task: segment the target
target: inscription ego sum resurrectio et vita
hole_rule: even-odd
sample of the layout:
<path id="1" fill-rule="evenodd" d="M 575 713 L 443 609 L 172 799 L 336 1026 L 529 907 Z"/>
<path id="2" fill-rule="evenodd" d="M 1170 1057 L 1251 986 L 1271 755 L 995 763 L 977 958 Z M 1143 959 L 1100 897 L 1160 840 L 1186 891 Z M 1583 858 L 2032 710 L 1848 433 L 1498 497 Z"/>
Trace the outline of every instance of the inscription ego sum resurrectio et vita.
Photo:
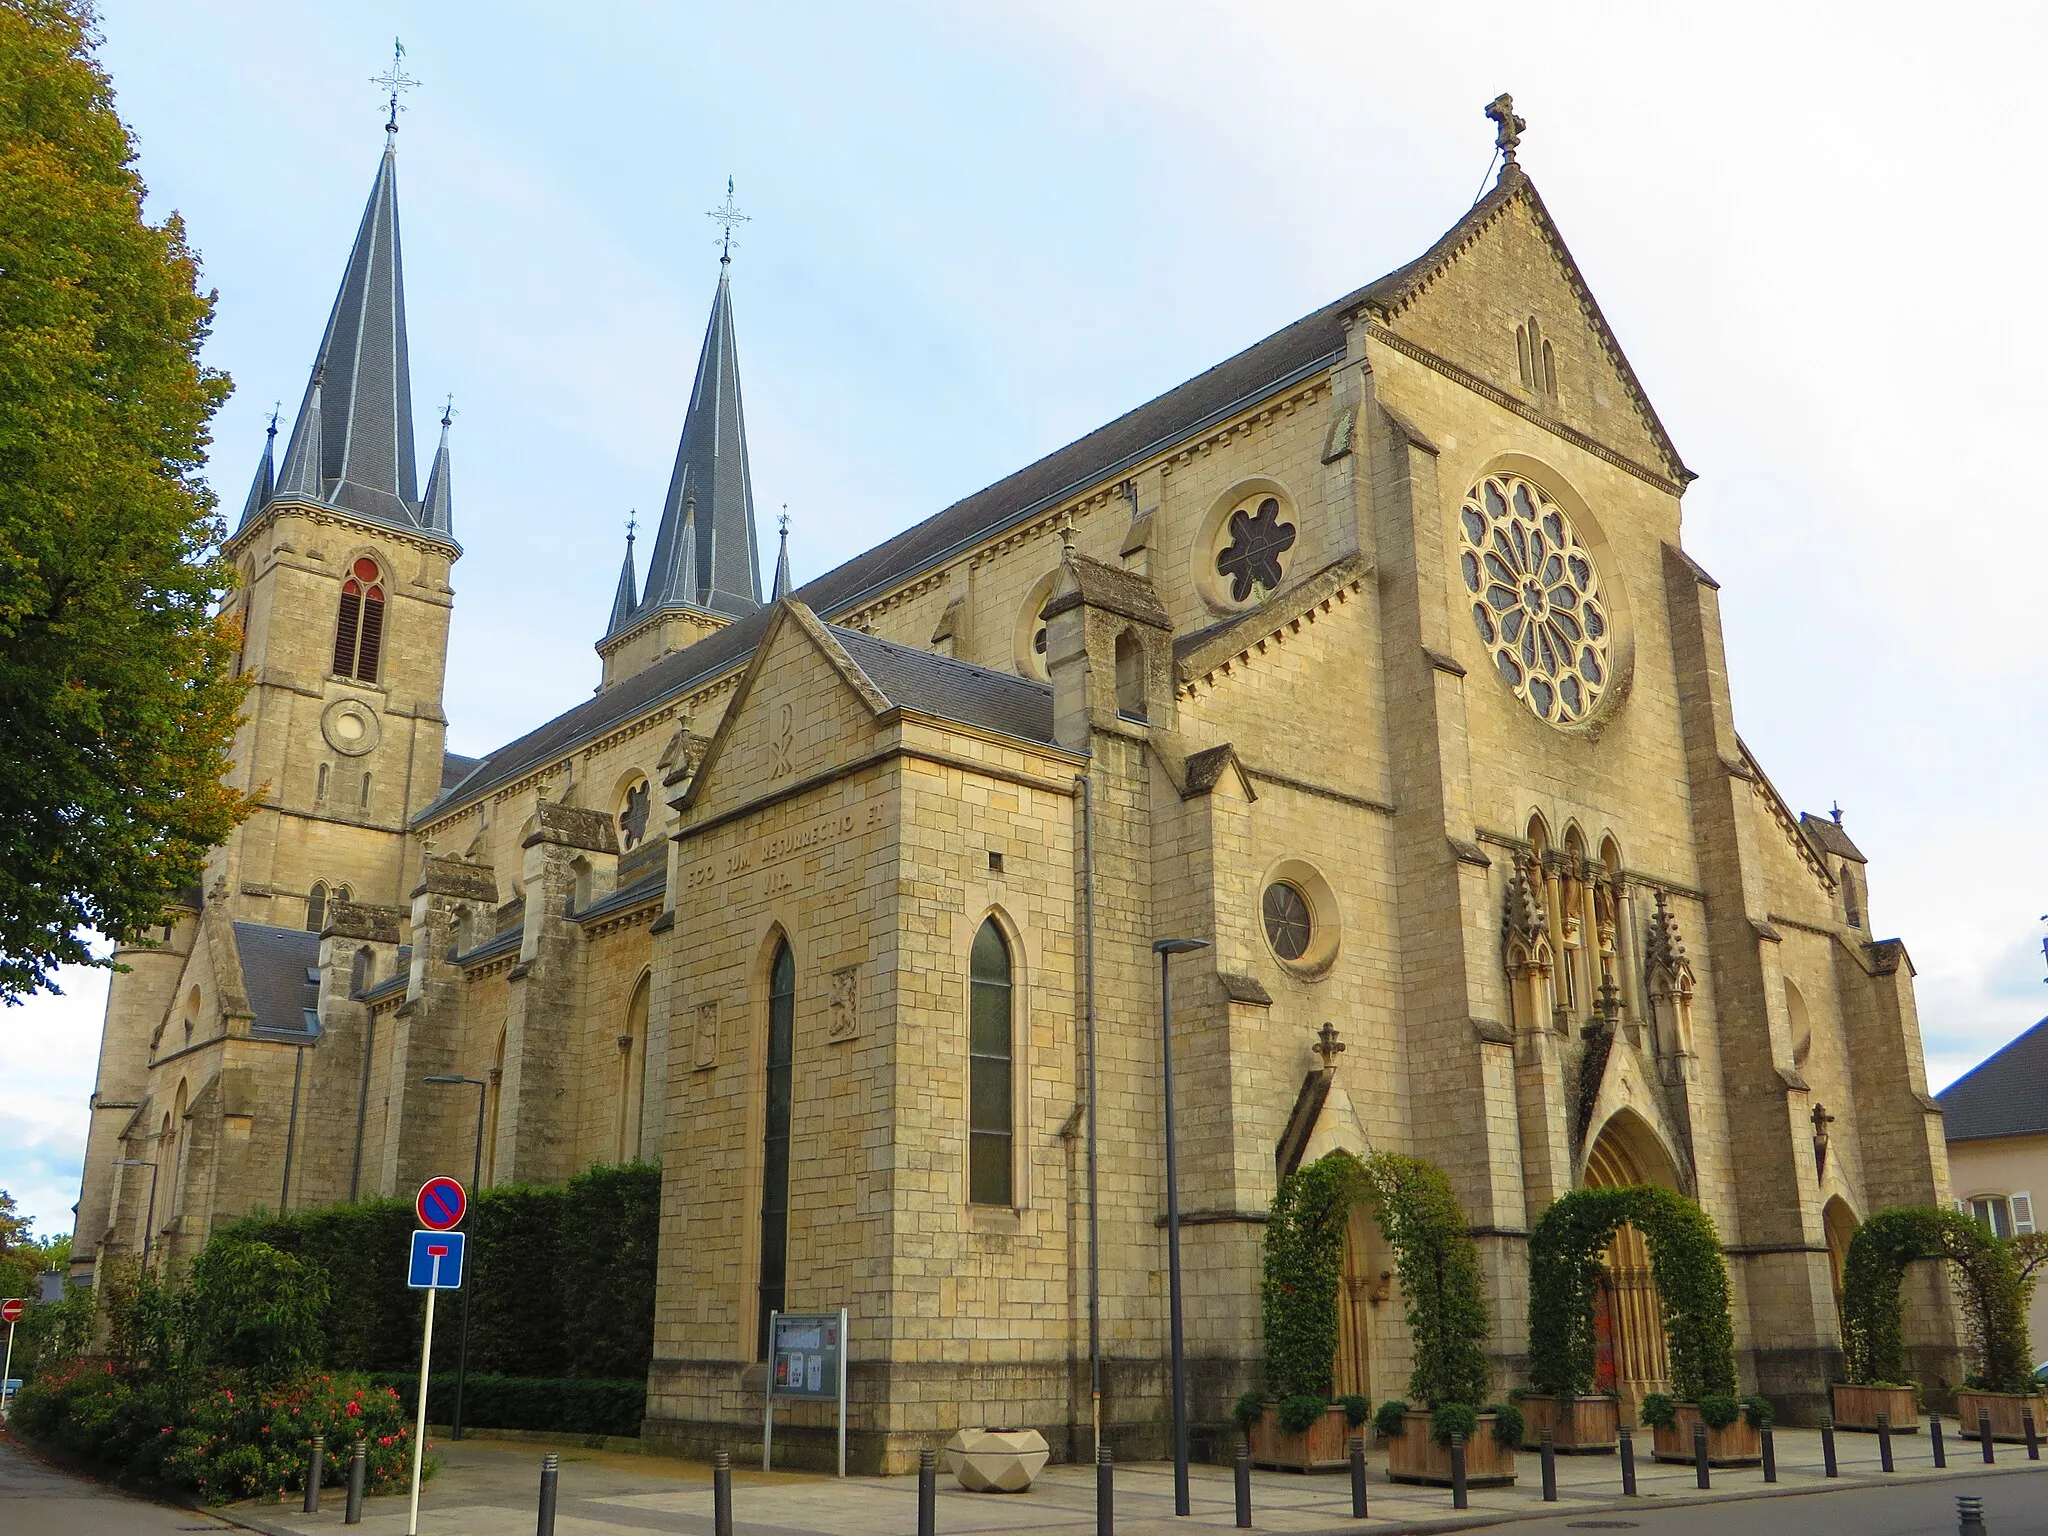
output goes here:
<path id="1" fill-rule="evenodd" d="M 831 844 L 842 838 L 875 830 L 886 823 L 887 811 L 885 803 L 878 801 L 818 817 L 794 827 L 754 838 L 727 853 L 705 860 L 686 871 L 683 888 L 692 893 L 759 869 L 766 871 L 767 885 L 762 894 L 771 895 L 791 887 L 795 872 L 771 868 L 796 856 Z"/>

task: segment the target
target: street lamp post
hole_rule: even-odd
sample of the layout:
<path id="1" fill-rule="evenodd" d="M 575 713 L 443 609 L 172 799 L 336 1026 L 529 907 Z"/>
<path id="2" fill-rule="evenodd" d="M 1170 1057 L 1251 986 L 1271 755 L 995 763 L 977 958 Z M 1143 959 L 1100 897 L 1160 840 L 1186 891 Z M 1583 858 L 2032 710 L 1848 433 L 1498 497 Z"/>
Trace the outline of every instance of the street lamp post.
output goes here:
<path id="1" fill-rule="evenodd" d="M 459 1326 L 458 1371 L 450 1437 L 456 1441 L 463 1438 L 463 1406 L 469 1333 L 470 1295 L 474 1288 L 472 1275 L 463 1276 L 461 1316 Z M 476 1133 L 470 1196 L 475 1199 L 481 1179 L 481 1161 L 488 1085 L 486 1081 L 459 1075 L 430 1075 L 423 1080 L 430 1084 L 471 1084 L 479 1089 Z M 423 1380 L 420 1389 L 425 1392 L 426 1384 Z"/>
<path id="2" fill-rule="evenodd" d="M 1171 1378 L 1175 1508 L 1176 1516 L 1190 1516 L 1189 1455 L 1186 1412 L 1184 1340 L 1171 1030 L 1169 963 L 1172 956 L 1209 949 L 1209 941 L 1185 938 L 1156 939 L 1153 948 L 1160 961 L 1164 1131 L 1169 1267 Z"/>
<path id="3" fill-rule="evenodd" d="M 146 1215 L 144 1248 L 142 1258 L 143 1270 L 148 1269 L 153 1233 L 153 1217 L 156 1194 L 158 1165 L 154 1160 L 116 1159 L 113 1166 L 124 1167 L 149 1167 L 152 1172 L 148 1209 Z"/>

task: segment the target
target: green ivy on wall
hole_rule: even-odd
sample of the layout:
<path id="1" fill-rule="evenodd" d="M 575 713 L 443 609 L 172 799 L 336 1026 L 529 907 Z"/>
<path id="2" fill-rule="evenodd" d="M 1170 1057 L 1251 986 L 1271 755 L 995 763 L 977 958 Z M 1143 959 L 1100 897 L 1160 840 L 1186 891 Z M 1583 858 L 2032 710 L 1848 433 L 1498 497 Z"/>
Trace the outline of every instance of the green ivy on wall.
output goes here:
<path id="1" fill-rule="evenodd" d="M 1728 1271 L 1713 1221 L 1700 1206 L 1681 1195 L 1652 1185 L 1576 1189 L 1554 1201 L 1539 1219 L 1530 1240 L 1530 1379 L 1539 1392 L 1572 1395 L 1591 1391 L 1595 1377 L 1594 1298 L 1604 1252 L 1617 1229 L 1626 1221 L 1641 1231 L 1651 1255 L 1653 1277 L 1663 1304 L 1673 1390 L 1680 1401 L 1735 1394 L 1736 1380 Z"/>
<path id="2" fill-rule="evenodd" d="M 1980 1223 L 1960 1213 L 1932 1207 L 1899 1207 L 1876 1212 L 1858 1227 L 1850 1243 L 1843 1280 L 1843 1332 L 1845 1375 L 1854 1384 L 1906 1384 L 1899 1290 L 1906 1267 L 1917 1260 L 1946 1260 L 1962 1303 L 1976 1369 L 1974 1376 L 1986 1391 L 2013 1392 L 2027 1391 L 2032 1367 L 2026 1312 L 2028 1288 L 2012 1244 L 1994 1237 Z"/>

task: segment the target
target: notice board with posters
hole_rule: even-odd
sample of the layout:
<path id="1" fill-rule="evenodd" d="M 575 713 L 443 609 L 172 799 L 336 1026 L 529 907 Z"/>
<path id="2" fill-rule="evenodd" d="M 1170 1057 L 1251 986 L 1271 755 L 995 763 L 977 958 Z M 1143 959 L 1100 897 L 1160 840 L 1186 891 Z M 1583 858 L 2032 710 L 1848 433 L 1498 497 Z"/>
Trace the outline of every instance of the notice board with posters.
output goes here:
<path id="1" fill-rule="evenodd" d="M 810 1314 L 771 1312 L 769 1328 L 770 1351 L 766 1384 L 763 1453 L 763 1470 L 771 1469 L 774 1409 L 777 1398 L 837 1403 L 837 1475 L 845 1477 L 846 1421 L 846 1370 L 847 1308 L 828 1313 Z"/>

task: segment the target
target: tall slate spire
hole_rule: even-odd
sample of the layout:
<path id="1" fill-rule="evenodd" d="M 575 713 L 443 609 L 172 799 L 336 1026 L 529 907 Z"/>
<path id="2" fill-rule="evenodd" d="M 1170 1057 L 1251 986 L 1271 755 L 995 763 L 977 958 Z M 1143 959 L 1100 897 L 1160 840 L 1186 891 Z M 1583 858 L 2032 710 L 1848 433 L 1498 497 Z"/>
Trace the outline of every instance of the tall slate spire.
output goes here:
<path id="1" fill-rule="evenodd" d="M 762 607 L 755 525 L 734 327 L 727 255 L 721 258 L 720 277 L 697 368 L 694 387 L 636 619 L 664 607 L 694 607 L 737 618 Z"/>
<path id="2" fill-rule="evenodd" d="M 277 483 L 275 497 L 322 501 L 387 525 L 449 537 L 445 427 L 437 464 L 439 511 L 435 511 L 436 484 L 423 504 L 418 493 L 395 167 L 396 120 L 387 125 L 386 144 L 322 340 Z"/>

